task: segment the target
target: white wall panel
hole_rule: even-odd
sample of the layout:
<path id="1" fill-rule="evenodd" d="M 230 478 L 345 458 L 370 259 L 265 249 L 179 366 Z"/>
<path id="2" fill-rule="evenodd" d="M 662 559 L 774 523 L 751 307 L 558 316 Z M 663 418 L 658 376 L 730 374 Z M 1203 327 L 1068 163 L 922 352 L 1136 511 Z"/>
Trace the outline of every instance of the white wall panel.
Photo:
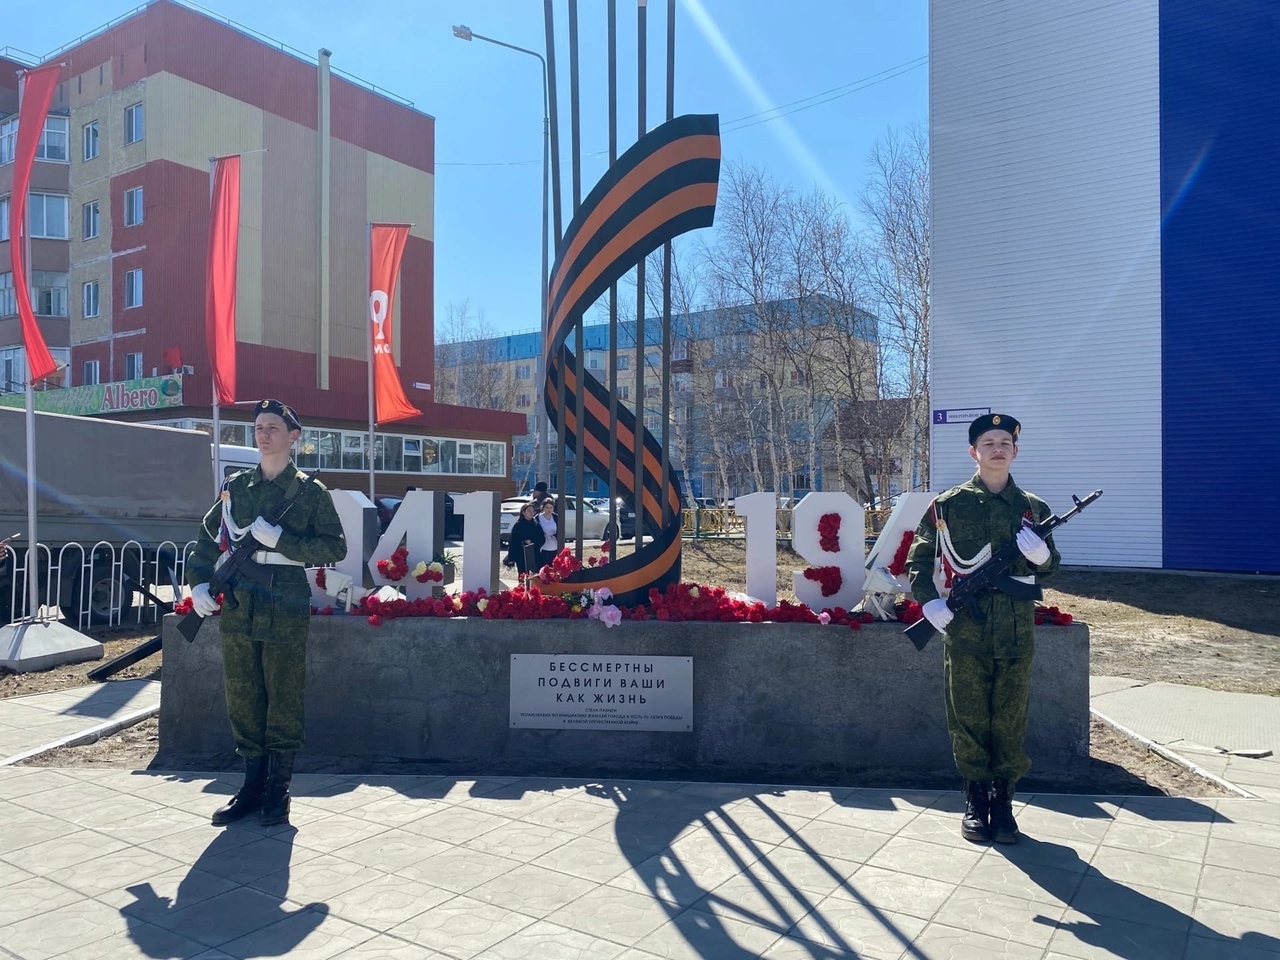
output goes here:
<path id="1" fill-rule="evenodd" d="M 1070 508 L 1070 495 L 1102 487 L 1107 494 L 1057 537 L 1067 564 L 1161 566 L 1161 441 L 1158 0 L 1133 0 L 1105 5 L 1083 0 L 931 0 L 930 120 L 933 182 L 932 408 L 986 407 L 1012 414 L 1025 424 L 1015 479 L 1061 511 Z M 933 427 L 932 486 L 939 491 L 972 475 L 964 424 Z"/>

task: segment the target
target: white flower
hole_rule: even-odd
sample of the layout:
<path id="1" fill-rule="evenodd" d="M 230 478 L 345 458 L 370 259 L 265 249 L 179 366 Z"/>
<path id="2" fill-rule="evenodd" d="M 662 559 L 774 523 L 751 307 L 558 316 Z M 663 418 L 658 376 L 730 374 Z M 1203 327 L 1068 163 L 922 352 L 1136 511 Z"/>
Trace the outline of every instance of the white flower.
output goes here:
<path id="1" fill-rule="evenodd" d="M 487 598 L 482 598 L 478 600 L 476 605 L 478 610 L 483 613 L 487 607 L 489 602 Z"/>

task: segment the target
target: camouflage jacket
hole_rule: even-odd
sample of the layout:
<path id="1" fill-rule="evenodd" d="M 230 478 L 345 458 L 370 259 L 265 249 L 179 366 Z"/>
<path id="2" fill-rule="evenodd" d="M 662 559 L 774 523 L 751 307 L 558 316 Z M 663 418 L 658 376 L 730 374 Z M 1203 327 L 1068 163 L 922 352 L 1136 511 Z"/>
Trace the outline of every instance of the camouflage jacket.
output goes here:
<path id="1" fill-rule="evenodd" d="M 222 610 L 222 631 L 249 633 L 260 639 L 299 629 L 299 620 L 310 615 L 310 587 L 302 566 L 272 565 L 273 583 L 269 590 L 243 578 L 234 589 L 239 608 Z M 318 481 L 311 481 L 279 521 L 283 531 L 274 551 L 310 566 L 329 564 L 345 558 L 347 547 L 339 516 L 325 487 Z M 230 497 L 232 519 L 237 526 L 249 526 L 258 515 L 267 515 L 286 497 L 299 471 L 291 461 L 278 476 L 268 481 L 257 467 L 230 475 L 223 487 Z M 220 551 L 220 530 L 224 500 L 220 497 L 203 519 L 194 551 L 186 564 L 186 580 L 192 586 L 211 579 Z"/>
<path id="2" fill-rule="evenodd" d="M 919 525 L 908 555 L 907 568 L 914 599 L 922 604 L 939 596 L 933 579 L 936 563 L 942 563 L 938 543 L 938 528 L 945 524 L 956 553 L 963 559 L 974 558 L 988 542 L 994 554 L 1014 538 L 1025 516 L 1039 523 L 1052 513 L 1046 502 L 1017 486 L 1012 477 L 1001 493 L 992 493 L 977 474 L 970 481 L 939 494 Z M 943 638 L 956 651 L 984 657 L 1007 658 L 1030 656 L 1033 650 L 1034 602 L 1016 601 L 1004 593 L 989 590 L 977 599 L 986 619 L 977 623 L 964 608 L 957 612 Z M 1010 571 L 1015 576 L 1034 575 L 1038 582 L 1058 571 L 1061 558 L 1050 536 L 1047 540 L 1051 555 L 1044 565 L 1035 566 L 1021 557 Z"/>

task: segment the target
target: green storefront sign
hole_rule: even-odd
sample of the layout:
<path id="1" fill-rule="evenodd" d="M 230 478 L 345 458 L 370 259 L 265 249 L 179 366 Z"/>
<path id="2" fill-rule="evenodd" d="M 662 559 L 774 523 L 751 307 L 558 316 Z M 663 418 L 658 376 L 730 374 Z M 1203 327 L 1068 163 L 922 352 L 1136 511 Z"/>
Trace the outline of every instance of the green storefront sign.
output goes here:
<path id="1" fill-rule="evenodd" d="M 183 402 L 182 374 L 174 374 L 134 380 L 43 391 L 35 393 L 35 407 L 37 411 L 86 416 L 99 415 L 113 415 L 126 412 L 152 411 L 181 406 Z M 0 406 L 25 407 L 24 393 L 0 395 Z"/>

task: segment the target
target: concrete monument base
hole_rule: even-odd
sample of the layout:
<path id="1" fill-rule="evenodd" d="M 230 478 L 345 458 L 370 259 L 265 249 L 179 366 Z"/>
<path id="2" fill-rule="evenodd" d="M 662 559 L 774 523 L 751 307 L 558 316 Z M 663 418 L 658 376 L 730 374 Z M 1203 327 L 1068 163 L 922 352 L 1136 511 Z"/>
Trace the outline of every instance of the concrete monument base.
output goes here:
<path id="1" fill-rule="evenodd" d="M 104 650 L 103 645 L 59 621 L 37 621 L 0 626 L 0 668 L 6 668 L 18 673 L 46 670 L 56 666 L 103 658 Z"/>
<path id="2" fill-rule="evenodd" d="M 865 783 L 868 776 L 952 780 L 956 777 L 945 726 L 940 637 L 918 654 L 898 624 L 874 623 L 859 629 L 789 624 L 625 622 L 615 629 L 590 620 L 488 621 L 481 618 L 392 620 L 377 628 L 354 616 L 313 617 L 308 658 L 306 744 L 298 766 L 330 760 L 349 770 L 384 768 L 387 761 L 428 762 L 477 774 L 670 777 L 767 782 Z M 511 655 L 553 654 L 595 662 L 656 655 L 693 658 L 692 730 L 687 733 L 608 729 L 513 729 L 511 713 Z M 1078 777 L 1087 767 L 1089 737 L 1088 628 L 1080 624 L 1038 627 L 1028 745 L 1037 778 L 1052 781 Z M 226 757 L 232 749 L 225 706 L 218 620 L 211 617 L 190 645 L 176 631 L 174 617 L 165 617 L 160 739 L 161 760 Z"/>

